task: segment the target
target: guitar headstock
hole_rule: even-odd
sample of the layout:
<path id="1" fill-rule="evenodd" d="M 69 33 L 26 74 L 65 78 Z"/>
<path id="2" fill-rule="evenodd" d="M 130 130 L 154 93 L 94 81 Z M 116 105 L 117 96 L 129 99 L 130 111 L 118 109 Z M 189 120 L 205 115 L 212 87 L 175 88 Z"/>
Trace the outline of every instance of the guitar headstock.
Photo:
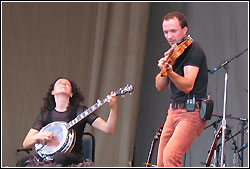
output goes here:
<path id="1" fill-rule="evenodd" d="M 125 94 L 133 92 L 133 88 L 134 89 L 132 85 L 128 85 L 128 84 L 124 87 L 119 89 L 115 92 L 116 96 L 122 95 L 126 95 Z"/>

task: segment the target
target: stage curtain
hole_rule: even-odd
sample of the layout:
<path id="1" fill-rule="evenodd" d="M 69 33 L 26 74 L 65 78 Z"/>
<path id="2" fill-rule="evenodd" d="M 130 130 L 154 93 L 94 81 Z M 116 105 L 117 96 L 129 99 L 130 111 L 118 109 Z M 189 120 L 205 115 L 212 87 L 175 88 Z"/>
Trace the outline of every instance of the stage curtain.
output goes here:
<path id="1" fill-rule="evenodd" d="M 106 135 L 87 126 L 86 130 L 94 134 L 96 141 L 96 150 L 95 159 L 96 165 L 101 167 L 110 166 L 130 166 L 133 156 L 139 97 L 144 58 L 145 45 L 149 12 L 149 3 L 117 2 L 113 3 L 109 2 L 21 2 L 3 2 L 2 7 L 3 13 L 2 20 L 2 103 L 2 163 L 7 165 L 14 166 L 18 158 L 26 153 L 16 153 L 17 148 L 22 148 L 22 143 L 26 135 L 40 110 L 45 96 L 51 83 L 59 76 L 65 76 L 76 82 L 85 97 L 84 105 L 89 107 L 94 104 L 97 99 L 103 99 L 111 92 L 123 87 L 127 84 L 133 85 L 134 91 L 131 95 L 127 95 L 123 98 L 118 96 L 118 117 L 116 129 L 114 135 Z M 105 104 L 95 112 L 106 121 L 109 113 L 109 105 Z"/>

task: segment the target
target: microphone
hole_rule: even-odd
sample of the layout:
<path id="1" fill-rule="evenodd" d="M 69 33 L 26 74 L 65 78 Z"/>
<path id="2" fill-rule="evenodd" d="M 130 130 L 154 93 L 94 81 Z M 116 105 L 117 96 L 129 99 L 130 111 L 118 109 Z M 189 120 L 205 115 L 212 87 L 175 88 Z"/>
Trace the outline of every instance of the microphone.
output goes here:
<path id="1" fill-rule="evenodd" d="M 212 70 L 208 70 L 209 73 L 212 74 L 221 68 L 225 66 L 234 59 L 238 57 L 248 50 L 248 48 L 246 48 L 246 49 L 236 56 L 228 60 L 223 61 L 220 65 L 216 67 Z"/>
<path id="2" fill-rule="evenodd" d="M 240 152 L 245 149 L 248 145 L 247 144 L 243 144 L 242 147 L 237 151 Z"/>
<path id="3" fill-rule="evenodd" d="M 218 70 L 222 67 L 228 64 L 229 62 L 229 60 L 225 60 L 225 61 L 220 64 L 220 65 L 216 67 L 212 70 L 209 70 L 209 73 L 212 74 Z"/>

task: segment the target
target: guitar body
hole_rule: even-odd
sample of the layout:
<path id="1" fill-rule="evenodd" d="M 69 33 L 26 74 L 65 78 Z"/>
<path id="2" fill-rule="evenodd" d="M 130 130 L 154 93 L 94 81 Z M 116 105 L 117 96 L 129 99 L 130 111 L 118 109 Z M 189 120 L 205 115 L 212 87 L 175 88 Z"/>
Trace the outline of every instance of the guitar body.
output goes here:
<path id="1" fill-rule="evenodd" d="M 36 143 L 35 145 L 35 149 L 38 155 L 42 158 L 48 160 L 53 160 L 53 155 L 57 152 L 63 152 L 67 153 L 71 151 L 73 148 L 75 144 L 76 138 L 76 134 L 74 130 L 72 129 L 67 129 L 68 124 L 69 123 L 57 121 L 59 122 L 53 122 L 49 124 L 42 128 L 39 132 L 48 131 L 53 132 L 53 140 L 47 143 Z"/>

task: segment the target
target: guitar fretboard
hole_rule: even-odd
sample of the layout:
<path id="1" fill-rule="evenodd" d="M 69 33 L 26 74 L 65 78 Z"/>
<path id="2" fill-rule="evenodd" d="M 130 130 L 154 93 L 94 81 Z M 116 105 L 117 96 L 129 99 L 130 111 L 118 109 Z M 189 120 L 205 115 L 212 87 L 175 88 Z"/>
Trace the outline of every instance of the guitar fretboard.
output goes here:
<path id="1" fill-rule="evenodd" d="M 93 112 L 108 101 L 106 97 L 105 99 L 101 101 L 98 99 L 97 102 L 98 103 L 96 103 L 86 110 L 78 115 L 78 116 L 68 123 L 67 129 L 70 129 L 72 127 L 87 116 Z"/>

